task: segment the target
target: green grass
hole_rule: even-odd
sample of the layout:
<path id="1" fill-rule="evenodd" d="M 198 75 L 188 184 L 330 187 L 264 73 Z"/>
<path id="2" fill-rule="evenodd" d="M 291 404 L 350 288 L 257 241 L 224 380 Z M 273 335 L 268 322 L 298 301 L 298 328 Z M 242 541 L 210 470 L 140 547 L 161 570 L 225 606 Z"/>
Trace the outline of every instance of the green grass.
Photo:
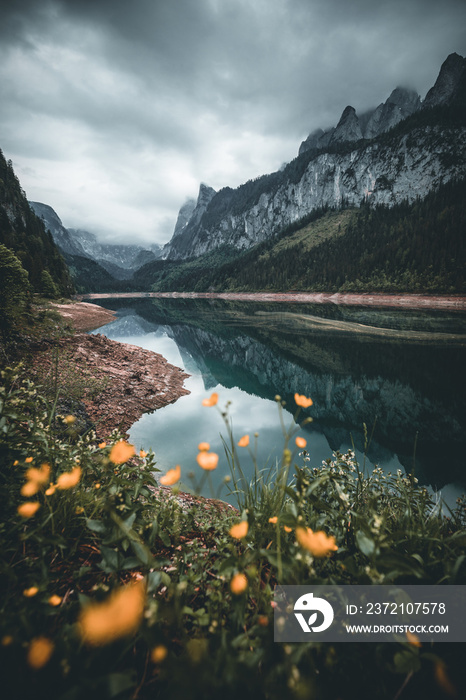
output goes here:
<path id="1" fill-rule="evenodd" d="M 331 455 L 325 465 L 312 465 L 312 456 L 294 440 L 301 435 L 299 410 L 290 426 L 282 422 L 284 446 L 281 462 L 264 472 L 255 460 L 253 425 L 248 446 L 240 447 L 229 426 L 228 407 L 211 406 L 214 429 L 221 430 L 231 467 L 230 488 L 237 493 L 239 512 L 230 514 L 204 499 L 191 499 L 188 504 L 165 495 L 157 487 L 157 469 L 152 454 L 136 456 L 117 433 L 97 446 L 92 432 L 69 441 L 66 430 L 58 430 L 52 402 L 14 370 L 4 370 L 0 398 L 0 497 L 3 503 L 0 530 L 0 649 L 3 687 L 8 698 L 218 698 L 395 698 L 444 697 L 445 689 L 454 687 L 459 697 L 465 684 L 461 645 L 440 644 L 417 647 L 405 642 L 386 644 L 278 644 L 273 641 L 273 592 L 276 584 L 357 584 L 406 583 L 445 585 L 466 583 L 464 548 L 466 541 L 464 501 L 446 518 L 415 478 L 398 473 L 386 477 L 378 468 L 367 475 L 352 453 Z M 338 548 L 322 558 L 300 544 L 296 533 L 302 527 L 320 531 Z M 46 473 L 48 464 L 51 472 L 30 496 L 24 494 L 24 485 L 35 480 L 31 467 Z M 85 611 L 98 618 L 100 641 L 92 644 Z M 33 517 L 22 517 L 17 508 L 29 501 L 40 505 Z M 255 476 L 250 483 L 245 478 L 244 460 L 254 461 Z M 242 523 L 241 537 L 233 537 L 231 526 Z M 68 488 L 52 487 L 72 475 Z M 283 420 L 281 401 L 277 396 L 277 408 Z"/>

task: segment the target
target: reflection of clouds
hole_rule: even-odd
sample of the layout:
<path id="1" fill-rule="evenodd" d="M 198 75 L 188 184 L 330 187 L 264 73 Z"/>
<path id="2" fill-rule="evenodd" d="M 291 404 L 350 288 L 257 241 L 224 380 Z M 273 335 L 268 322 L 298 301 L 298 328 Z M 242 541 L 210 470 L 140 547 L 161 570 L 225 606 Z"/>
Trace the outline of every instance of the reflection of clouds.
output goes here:
<path id="1" fill-rule="evenodd" d="M 272 468 L 281 457 L 284 442 L 278 409 L 275 401 L 247 393 L 238 387 L 228 388 L 215 382 L 206 383 L 206 378 L 191 355 L 188 364 L 186 352 L 179 350 L 176 342 L 162 329 L 150 333 L 120 337 L 118 333 L 118 324 L 109 324 L 102 329 L 109 338 L 136 345 L 160 354 L 169 362 L 190 372 L 191 376 L 185 382 L 185 386 L 191 393 L 171 404 L 150 414 L 145 414 L 129 429 L 130 439 L 138 449 L 152 449 L 155 454 L 157 466 L 163 473 L 180 463 L 183 485 L 192 486 L 188 474 L 193 471 L 198 483 L 204 474 L 196 462 L 199 441 L 210 442 L 211 450 L 219 454 L 219 466 L 209 475 L 215 492 L 219 489 L 222 481 L 230 472 L 222 437 L 228 442 L 227 430 L 219 411 L 225 411 L 228 402 L 228 416 L 232 426 L 235 445 L 243 434 L 250 434 L 252 451 L 256 450 L 254 433 L 258 432 L 257 447 L 257 463 L 260 470 L 267 466 Z M 298 434 L 305 435 L 310 459 L 309 466 L 319 466 L 333 454 L 327 436 L 320 432 L 317 424 L 313 423 L 300 430 Z M 254 473 L 254 465 L 248 449 L 238 447 L 237 451 L 246 479 L 251 479 Z M 386 454 L 383 466 L 385 472 L 395 473 L 401 466 L 397 458 Z M 216 407 L 203 407 L 201 401 L 215 391 L 219 394 L 219 401 Z M 293 422 L 294 405 L 287 405 L 283 412 L 285 427 L 289 428 Z M 352 446 L 349 442 L 338 440 L 340 452 L 345 452 Z M 212 495 L 207 480 L 202 492 L 206 496 Z M 374 465 L 366 458 L 366 473 L 372 472 Z M 360 464 L 364 465 L 364 455 L 357 449 L 356 454 Z M 296 464 L 302 463 L 295 449 Z M 224 487 L 221 496 L 226 499 L 227 491 Z M 301 420 L 306 416 L 301 412 Z M 290 444 L 293 449 L 294 438 Z"/>

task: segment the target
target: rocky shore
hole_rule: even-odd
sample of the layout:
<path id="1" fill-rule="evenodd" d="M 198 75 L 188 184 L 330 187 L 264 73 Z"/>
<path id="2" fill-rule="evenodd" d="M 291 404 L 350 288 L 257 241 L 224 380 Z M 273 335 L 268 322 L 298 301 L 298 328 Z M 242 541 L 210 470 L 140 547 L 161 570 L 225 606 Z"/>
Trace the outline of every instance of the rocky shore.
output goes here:
<path id="1" fill-rule="evenodd" d="M 71 322 L 77 332 L 74 336 L 60 340 L 60 345 L 72 358 L 76 368 L 89 376 L 93 381 L 100 380 L 106 388 L 94 398 L 85 395 L 82 400 L 89 418 L 95 426 L 97 438 L 103 440 L 116 428 L 124 434 L 143 413 L 168 405 L 190 392 L 182 385 L 189 375 L 166 361 L 161 355 L 133 345 L 113 341 L 101 335 L 88 335 L 82 331 L 101 327 L 116 318 L 112 312 L 90 303 L 55 304 L 54 308 L 67 320 Z M 160 486 L 156 489 L 151 489 L 155 498 L 176 500 L 185 511 L 195 506 L 210 512 L 216 511 L 227 516 L 238 511 L 230 504 L 217 499 L 204 497 L 173 490 L 169 487 Z M 51 368 L 53 360 L 50 351 L 36 354 L 36 362 Z"/>
<path id="2" fill-rule="evenodd" d="M 61 305 L 57 304 L 53 307 L 67 320 L 71 322 L 77 331 L 74 336 L 60 339 L 59 345 L 66 354 L 67 362 L 73 364 L 77 374 L 91 377 L 93 385 L 100 384 L 103 391 L 84 394 L 82 399 L 89 417 L 95 425 L 99 439 L 105 439 L 112 430 L 118 428 L 123 434 L 145 413 L 170 404 L 190 392 L 182 385 L 189 375 L 166 361 L 161 355 L 133 345 L 113 341 L 101 335 L 89 335 L 81 331 L 97 328 L 112 321 L 115 317 L 113 313 L 96 305 L 81 302 Z M 53 354 L 48 350 L 36 354 L 34 364 L 43 372 L 52 371 Z"/>

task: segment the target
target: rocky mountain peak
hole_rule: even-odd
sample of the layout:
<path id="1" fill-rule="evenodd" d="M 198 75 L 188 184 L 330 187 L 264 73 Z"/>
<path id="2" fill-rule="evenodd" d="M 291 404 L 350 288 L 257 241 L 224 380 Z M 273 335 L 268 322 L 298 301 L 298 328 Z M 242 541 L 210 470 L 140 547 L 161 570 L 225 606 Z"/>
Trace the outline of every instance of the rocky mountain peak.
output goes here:
<path id="1" fill-rule="evenodd" d="M 179 211 L 173 234 L 173 237 L 180 235 L 185 228 L 189 221 L 193 213 L 196 206 L 196 200 L 190 197 L 182 206 Z"/>
<path id="2" fill-rule="evenodd" d="M 299 154 L 308 150 L 314 149 L 315 148 L 319 148 L 319 141 L 324 134 L 324 131 L 319 128 L 309 134 L 309 135 L 301 144 L 299 150 Z"/>
<path id="3" fill-rule="evenodd" d="M 196 208 L 208 204 L 216 193 L 214 189 L 203 183 L 200 184 L 200 185 L 197 203 L 196 204 Z"/>
<path id="4" fill-rule="evenodd" d="M 429 108 L 444 104 L 448 104 L 453 100 L 466 73 L 466 59 L 456 53 L 451 53 L 442 64 L 439 75 L 433 87 L 429 90 L 423 103 L 423 108 Z"/>
<path id="5" fill-rule="evenodd" d="M 191 225 L 199 223 L 208 205 L 216 193 L 214 189 L 203 183 L 200 184 L 198 197 L 189 219 L 185 227 L 186 228 Z"/>
<path id="6" fill-rule="evenodd" d="M 398 123 L 412 114 L 420 108 L 421 104 L 420 98 L 416 91 L 402 87 L 397 87 L 392 92 L 385 103 L 380 104 L 374 111 L 368 122 L 364 132 L 364 138 L 371 139 L 392 128 Z"/>
<path id="7" fill-rule="evenodd" d="M 362 139 L 362 134 L 359 122 L 355 109 L 351 106 L 347 106 L 343 112 L 336 128 L 331 137 L 330 142 L 332 144 L 336 143 L 356 141 Z"/>
<path id="8" fill-rule="evenodd" d="M 415 90 L 399 86 L 392 91 L 385 104 L 393 104 L 400 108 L 402 111 L 411 113 L 415 111 L 419 108 L 421 102 L 420 97 Z"/>

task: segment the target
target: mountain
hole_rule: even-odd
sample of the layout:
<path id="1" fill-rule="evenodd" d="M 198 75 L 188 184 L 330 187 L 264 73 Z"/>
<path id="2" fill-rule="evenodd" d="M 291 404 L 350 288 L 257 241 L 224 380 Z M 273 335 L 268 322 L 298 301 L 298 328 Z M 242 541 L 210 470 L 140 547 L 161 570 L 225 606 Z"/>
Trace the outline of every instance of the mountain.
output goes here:
<path id="1" fill-rule="evenodd" d="M 112 274 L 112 269 L 116 272 L 115 277 L 119 279 L 127 279 L 131 277 L 135 269 L 148 262 L 157 258 L 157 256 L 153 250 L 148 250 L 139 245 L 113 244 L 107 244 L 99 243 L 96 235 L 84 230 L 71 228 L 69 231 L 74 240 L 80 244 L 88 257 L 92 258 L 104 267 Z M 124 277 L 118 276 L 119 272 L 125 275 Z"/>
<path id="2" fill-rule="evenodd" d="M 65 228 L 56 212 L 48 205 L 38 202 L 29 202 L 32 209 L 43 221 L 45 226 L 51 233 L 54 240 L 62 252 L 68 256 L 77 256 L 91 260 L 99 267 L 75 260 L 72 266 L 75 273 L 84 265 L 86 271 L 97 275 L 99 269 L 104 270 L 109 274 L 103 277 L 108 284 L 111 279 L 122 280 L 130 280 L 136 270 L 147 263 L 162 257 L 162 247 L 156 244 L 152 245 L 150 250 L 137 245 L 127 245 L 103 244 L 99 243 L 95 234 L 82 229 Z"/>
<path id="3" fill-rule="evenodd" d="M 401 87 L 396 88 L 384 103 L 359 117 L 352 105 L 345 108 L 336 128 L 314 131 L 301 145 L 298 156 L 281 170 L 252 180 L 235 189 L 227 187 L 217 192 L 202 184 L 197 202 L 187 222 L 185 210 L 182 225 L 178 225 L 172 238 L 165 247 L 163 257 L 169 260 L 181 260 L 199 256 L 225 246 L 243 251 L 276 235 L 318 209 L 327 207 L 336 208 L 346 205 L 359 206 L 365 200 L 373 206 L 384 205 L 391 207 L 405 200 L 412 203 L 445 183 L 466 177 L 466 59 L 452 53 L 443 64 L 436 82 L 422 102 L 415 91 Z"/>
<path id="4" fill-rule="evenodd" d="M 74 287 L 64 260 L 58 248 L 51 235 L 46 231 L 42 220 L 37 216 L 29 205 L 26 196 L 14 172 L 11 161 L 6 161 L 0 150 L 0 243 L 15 254 L 24 269 L 28 274 L 30 283 L 33 291 L 50 296 L 68 296 L 73 293 Z"/>
<path id="5" fill-rule="evenodd" d="M 393 206 L 364 204 L 360 207 L 316 210 L 279 233 L 242 252 L 228 245 L 214 249 L 200 256 L 186 260 L 166 260 L 148 264 L 139 270 L 138 279 L 143 288 L 167 292 L 277 291 L 427 293 L 466 293 L 466 179 L 449 182 L 412 203 L 404 201 Z"/>
<path id="6" fill-rule="evenodd" d="M 202 219 L 216 193 L 214 189 L 202 183 L 201 183 L 197 200 L 195 203 L 192 199 L 185 203 L 179 212 L 173 236 L 170 242 L 164 248 L 163 258 L 187 257 L 185 248 L 185 244 L 191 240 L 192 236 L 195 236 L 197 229 L 201 224 Z"/>
<path id="7" fill-rule="evenodd" d="M 46 227 L 51 233 L 54 240 L 62 252 L 71 255 L 76 255 L 87 256 L 79 241 L 75 240 L 69 231 L 63 225 L 59 217 L 51 207 L 45 204 L 33 201 L 29 201 L 30 206 L 38 217 L 43 220 Z"/>

